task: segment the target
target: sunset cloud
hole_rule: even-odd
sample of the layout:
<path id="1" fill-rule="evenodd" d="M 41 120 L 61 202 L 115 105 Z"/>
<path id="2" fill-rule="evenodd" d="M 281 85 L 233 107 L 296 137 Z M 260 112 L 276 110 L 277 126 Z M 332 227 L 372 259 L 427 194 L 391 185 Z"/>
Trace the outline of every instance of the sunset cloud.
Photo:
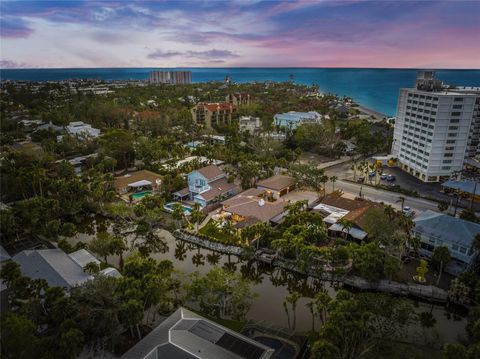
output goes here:
<path id="1" fill-rule="evenodd" d="M 480 68 L 480 47 L 472 45 L 479 42 L 480 26 L 478 20 L 480 2 L 462 1 L 277 1 L 238 0 L 229 2 L 175 1 L 0 1 L 0 15 L 1 57 L 18 64 L 35 62 L 34 67 L 94 67 L 97 61 L 99 66 L 154 66 L 165 67 L 188 66 L 247 66 L 374 67 L 421 67 L 429 63 L 438 67 L 453 68 L 457 67 Z"/>

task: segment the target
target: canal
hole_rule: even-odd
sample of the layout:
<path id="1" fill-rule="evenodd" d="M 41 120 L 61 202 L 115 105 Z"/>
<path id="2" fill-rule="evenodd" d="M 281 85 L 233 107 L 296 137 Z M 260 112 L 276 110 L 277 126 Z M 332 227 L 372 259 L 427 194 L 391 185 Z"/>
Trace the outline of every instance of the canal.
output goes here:
<path id="1" fill-rule="evenodd" d="M 300 292 L 303 297 L 298 301 L 296 311 L 297 323 L 296 330 L 301 332 L 310 330 L 312 326 L 312 318 L 309 310 L 306 305 L 317 291 L 322 288 L 326 289 L 331 296 L 335 296 L 336 288 L 332 283 L 297 275 L 282 269 L 273 269 L 267 265 L 254 262 L 244 261 L 232 255 L 224 255 L 184 242 L 175 239 L 171 233 L 165 230 L 160 230 L 161 235 L 168 245 L 168 252 L 152 254 L 151 257 L 157 260 L 169 260 L 173 262 L 175 269 L 187 275 L 195 272 L 206 273 L 212 268 L 219 267 L 237 271 L 253 282 L 252 290 L 257 295 L 250 310 L 247 315 L 247 319 L 268 323 L 281 327 L 288 328 L 287 316 L 284 309 L 283 303 L 289 292 L 294 291 Z M 466 320 L 464 316 L 451 312 L 441 305 L 412 300 L 414 306 L 417 313 L 429 313 L 423 315 L 429 319 L 422 323 L 418 322 L 410 326 L 408 332 L 403 340 L 416 344 L 441 346 L 443 342 L 458 342 L 466 335 L 465 330 Z M 95 234 L 90 225 L 87 233 L 79 233 L 69 241 L 73 244 L 80 241 L 88 243 Z M 118 266 L 118 257 L 113 256 L 108 258 L 108 262 Z M 129 257 L 127 252 L 124 257 Z M 317 322 L 314 327 L 319 327 Z"/>

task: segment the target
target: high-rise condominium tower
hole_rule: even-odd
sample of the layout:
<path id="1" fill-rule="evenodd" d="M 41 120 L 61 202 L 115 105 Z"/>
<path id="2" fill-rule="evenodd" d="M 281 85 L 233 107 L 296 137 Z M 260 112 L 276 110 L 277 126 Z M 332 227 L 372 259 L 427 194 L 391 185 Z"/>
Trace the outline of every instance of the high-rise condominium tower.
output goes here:
<path id="1" fill-rule="evenodd" d="M 192 75 L 191 71 L 151 71 L 149 75 L 149 82 L 153 84 L 190 84 L 192 81 Z"/>
<path id="2" fill-rule="evenodd" d="M 425 182 L 436 182 L 446 180 L 457 171 L 463 170 L 465 158 L 480 157 L 480 88 L 448 86 L 436 79 L 434 71 L 419 71 L 414 88 L 402 88 L 399 95 L 392 147 L 392 153 L 398 160 L 400 167 Z"/>

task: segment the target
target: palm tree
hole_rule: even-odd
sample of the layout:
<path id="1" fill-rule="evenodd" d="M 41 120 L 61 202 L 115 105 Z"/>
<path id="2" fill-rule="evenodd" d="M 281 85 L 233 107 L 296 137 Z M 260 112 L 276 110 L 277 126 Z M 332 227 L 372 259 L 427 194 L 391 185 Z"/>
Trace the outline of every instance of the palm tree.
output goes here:
<path id="1" fill-rule="evenodd" d="M 296 309 L 297 303 L 301 296 L 302 295 L 298 292 L 294 291 L 294 292 L 288 294 L 283 305 L 286 306 L 289 304 L 291 305 L 292 309 L 293 318 L 292 323 L 292 329 L 295 330 L 296 324 Z"/>
<path id="2" fill-rule="evenodd" d="M 203 218 L 203 214 L 201 210 L 201 207 L 199 203 L 195 202 L 195 203 L 192 210 L 190 214 L 190 217 L 193 223 L 194 223 L 194 227 L 195 233 L 198 233 L 198 229 L 199 223 L 202 219 Z"/>
<path id="3" fill-rule="evenodd" d="M 335 192 L 335 183 L 338 179 L 338 177 L 336 176 L 332 176 L 331 175 L 330 180 L 332 183 L 332 192 Z"/>
<path id="4" fill-rule="evenodd" d="M 315 294 L 313 301 L 315 307 L 315 311 L 319 316 L 322 326 L 324 325 L 327 319 L 327 314 L 328 306 L 329 306 L 332 299 L 328 293 L 325 289 L 322 289 L 322 290 Z"/>
<path id="5" fill-rule="evenodd" d="M 346 240 L 348 239 L 348 235 L 350 231 L 353 226 L 353 223 L 350 221 L 344 218 L 340 218 L 336 223 L 341 226 L 343 235 L 344 235 L 344 239 Z"/>
<path id="6" fill-rule="evenodd" d="M 175 203 L 172 208 L 173 208 L 172 216 L 176 221 L 177 227 L 180 227 L 181 223 L 181 219 L 182 220 L 184 215 L 184 211 L 182 205 L 179 203 Z"/>
<path id="7" fill-rule="evenodd" d="M 395 214 L 395 209 L 390 205 L 386 205 L 384 209 L 385 213 L 388 217 L 390 221 L 392 221 Z"/>
<path id="8" fill-rule="evenodd" d="M 439 271 L 437 280 L 436 284 L 439 285 L 443 271 L 444 267 L 451 259 L 451 255 L 449 250 L 448 247 L 444 246 L 439 246 L 434 249 L 433 253 L 432 258 L 433 261 L 438 263 L 439 265 Z"/>

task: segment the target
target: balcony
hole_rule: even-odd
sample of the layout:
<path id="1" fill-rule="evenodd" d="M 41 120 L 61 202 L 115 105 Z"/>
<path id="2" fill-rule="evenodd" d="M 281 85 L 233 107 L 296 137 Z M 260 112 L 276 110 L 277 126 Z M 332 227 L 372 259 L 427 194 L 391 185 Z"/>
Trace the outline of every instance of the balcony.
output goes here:
<path id="1" fill-rule="evenodd" d="M 197 193 L 195 194 L 200 194 L 209 190 L 210 190 L 210 186 L 208 185 L 203 186 L 201 185 L 189 185 L 189 188 L 190 192 Z"/>

